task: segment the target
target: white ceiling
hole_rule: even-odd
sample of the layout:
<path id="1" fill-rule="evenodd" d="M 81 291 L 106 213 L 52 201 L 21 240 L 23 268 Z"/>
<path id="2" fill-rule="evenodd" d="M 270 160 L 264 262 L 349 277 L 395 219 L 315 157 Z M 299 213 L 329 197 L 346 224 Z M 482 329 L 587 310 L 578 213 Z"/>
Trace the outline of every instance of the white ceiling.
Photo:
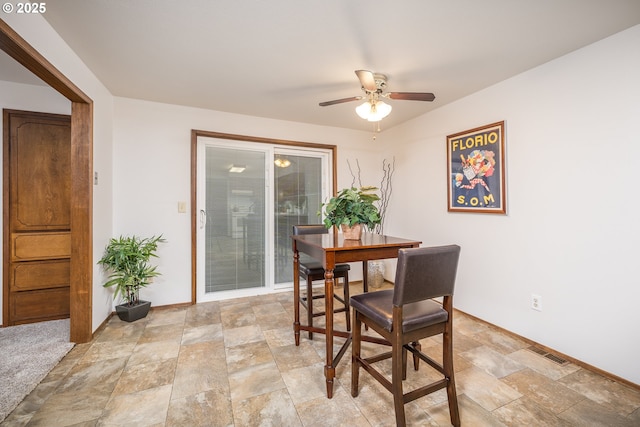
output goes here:
<path id="1" fill-rule="evenodd" d="M 358 101 L 320 108 L 318 102 L 363 95 L 354 70 L 365 69 L 389 75 L 388 90 L 402 92 L 434 92 L 435 102 L 389 100 L 394 110 L 380 124 L 384 130 L 620 31 L 640 23 L 640 0 L 406 0 L 400 1 L 334 0 L 47 0 L 44 17 L 114 95 L 270 118 L 371 131 L 371 124 L 359 118 L 354 111 Z M 8 64 L 5 55 L 0 59 L 0 80 L 30 81 L 20 66 Z"/>

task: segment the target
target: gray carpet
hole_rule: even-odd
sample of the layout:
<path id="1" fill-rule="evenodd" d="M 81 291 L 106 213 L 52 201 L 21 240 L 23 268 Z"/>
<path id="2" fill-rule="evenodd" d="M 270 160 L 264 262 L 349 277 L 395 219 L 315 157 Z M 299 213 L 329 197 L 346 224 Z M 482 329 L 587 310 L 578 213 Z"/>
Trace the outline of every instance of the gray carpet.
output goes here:
<path id="1" fill-rule="evenodd" d="M 69 342 L 69 319 L 51 321 L 0 328 L 0 422 L 43 380 L 53 367 L 73 348 L 74 344 Z"/>

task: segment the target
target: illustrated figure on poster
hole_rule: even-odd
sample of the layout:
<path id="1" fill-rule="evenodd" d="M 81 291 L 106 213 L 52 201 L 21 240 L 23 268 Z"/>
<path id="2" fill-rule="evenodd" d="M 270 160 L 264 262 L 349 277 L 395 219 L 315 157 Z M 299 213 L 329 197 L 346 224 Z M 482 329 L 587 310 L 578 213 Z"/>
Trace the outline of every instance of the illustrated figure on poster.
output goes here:
<path id="1" fill-rule="evenodd" d="M 454 174 L 454 184 L 456 188 L 470 191 L 476 189 L 478 196 L 483 196 L 483 191 L 491 195 L 491 190 L 487 184 L 486 179 L 492 176 L 495 170 L 495 152 L 488 150 L 474 150 L 466 157 L 460 154 L 462 172 L 458 172 Z"/>

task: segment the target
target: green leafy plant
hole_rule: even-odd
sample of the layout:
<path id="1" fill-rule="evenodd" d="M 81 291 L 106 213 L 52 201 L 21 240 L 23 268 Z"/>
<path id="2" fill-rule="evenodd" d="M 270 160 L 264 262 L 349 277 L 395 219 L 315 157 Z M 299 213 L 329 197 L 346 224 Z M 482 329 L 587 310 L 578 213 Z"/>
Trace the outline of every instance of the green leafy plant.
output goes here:
<path id="1" fill-rule="evenodd" d="M 358 188 L 353 187 L 341 190 L 337 195 L 322 205 L 325 213 L 324 225 L 328 228 L 335 226 L 339 227 L 344 224 L 351 227 L 357 224 L 361 224 L 372 230 L 376 224 L 380 223 L 381 219 L 378 208 L 374 203 L 379 200 L 379 196 L 374 192 L 379 188 L 369 186 Z"/>
<path id="2" fill-rule="evenodd" d="M 134 235 L 130 237 L 111 238 L 105 249 L 104 256 L 97 262 L 110 272 L 109 279 L 103 286 L 108 287 L 115 286 L 114 300 L 119 294 L 129 306 L 139 304 L 139 290 L 149 285 L 152 278 L 160 275 L 155 266 L 150 265 L 149 262 L 152 257 L 157 257 L 156 252 L 159 243 L 167 241 L 161 235 L 148 238 L 141 238 Z"/>

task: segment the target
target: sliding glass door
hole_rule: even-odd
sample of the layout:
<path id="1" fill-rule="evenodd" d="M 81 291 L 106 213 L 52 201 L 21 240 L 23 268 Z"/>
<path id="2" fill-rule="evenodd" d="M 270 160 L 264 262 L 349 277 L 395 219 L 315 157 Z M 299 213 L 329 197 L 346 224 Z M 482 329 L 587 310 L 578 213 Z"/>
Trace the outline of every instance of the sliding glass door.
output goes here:
<path id="1" fill-rule="evenodd" d="M 320 209 L 323 198 L 323 168 L 328 159 L 319 153 L 299 153 L 283 151 L 276 153 L 275 163 L 274 200 L 274 211 L 275 267 L 275 283 L 276 287 L 288 286 L 293 281 L 292 259 L 293 255 L 290 237 L 293 225 L 318 223 L 320 219 L 317 214 Z"/>
<path id="2" fill-rule="evenodd" d="M 203 144 L 201 148 L 202 174 L 200 185 L 201 191 L 199 201 L 200 227 L 198 251 L 201 258 L 198 285 L 198 301 L 204 301 L 214 294 L 232 291 L 238 291 L 265 287 L 265 265 L 266 241 L 264 228 L 267 191 L 266 180 L 266 165 L 267 152 L 259 149 L 239 149 L 219 144 Z"/>
<path id="3" fill-rule="evenodd" d="M 268 144 L 220 140 L 215 138 L 198 137 L 198 189 L 199 229 L 197 235 L 197 302 L 252 295 L 292 286 L 292 256 L 290 235 L 293 224 L 319 223 L 318 211 L 322 202 L 329 194 L 329 154 L 321 150 L 295 149 Z"/>

